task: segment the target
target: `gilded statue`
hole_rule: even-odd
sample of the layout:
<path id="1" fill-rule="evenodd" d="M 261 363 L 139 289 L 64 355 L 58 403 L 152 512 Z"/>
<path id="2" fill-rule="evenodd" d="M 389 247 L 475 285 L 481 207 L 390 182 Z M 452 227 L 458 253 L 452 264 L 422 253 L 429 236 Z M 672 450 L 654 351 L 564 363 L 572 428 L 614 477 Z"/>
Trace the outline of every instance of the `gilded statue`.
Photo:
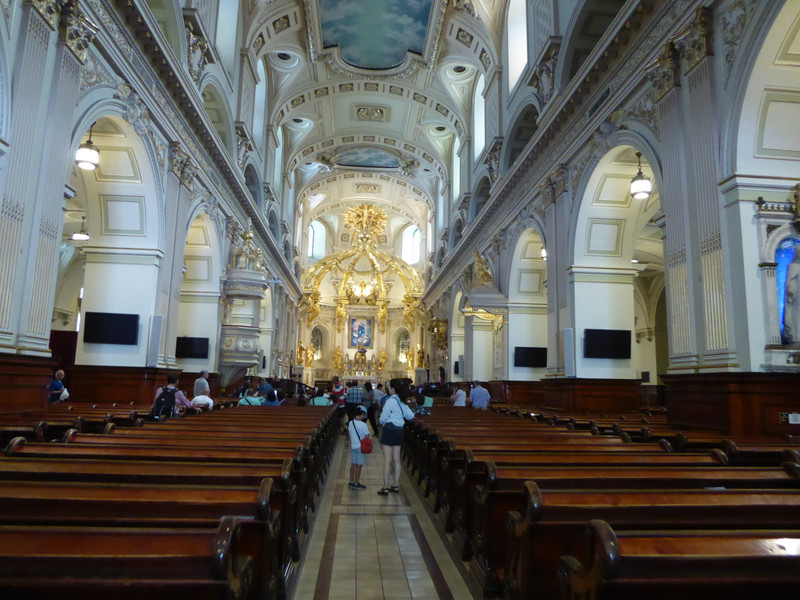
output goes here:
<path id="1" fill-rule="evenodd" d="M 411 349 L 407 354 L 407 361 L 409 371 L 414 369 L 414 353 Z"/>
<path id="2" fill-rule="evenodd" d="M 493 275 L 488 261 L 476 250 L 474 260 L 474 279 L 480 286 L 484 287 L 490 285 L 494 280 L 494 275 Z"/>
<path id="3" fill-rule="evenodd" d="M 336 310 L 337 326 L 337 331 L 341 332 L 342 329 L 346 320 L 346 308 L 344 303 L 339 303 Z"/>
<path id="4" fill-rule="evenodd" d="M 384 371 L 386 364 L 387 358 L 387 354 L 385 350 L 381 350 L 379 354 L 377 370 L 380 372 Z"/>
<path id="5" fill-rule="evenodd" d="M 385 302 L 378 305 L 377 320 L 380 332 L 384 332 L 385 330 L 386 321 L 388 317 L 387 309 Z"/>
<path id="6" fill-rule="evenodd" d="M 314 355 L 316 351 L 313 341 L 306 350 L 305 359 L 305 367 L 311 367 L 314 359 Z"/>
<path id="7" fill-rule="evenodd" d="M 424 352 L 419 344 L 418 345 L 417 358 L 416 363 L 417 367 L 422 368 L 423 368 L 425 360 Z"/>
<path id="8" fill-rule="evenodd" d="M 302 341 L 298 342 L 297 350 L 295 356 L 295 364 L 299 365 L 303 365 L 305 358 L 305 347 Z"/>
<path id="9" fill-rule="evenodd" d="M 341 372 L 343 364 L 342 361 L 342 351 L 340 347 L 337 347 L 334 353 L 333 361 L 334 367 L 335 372 Z"/>

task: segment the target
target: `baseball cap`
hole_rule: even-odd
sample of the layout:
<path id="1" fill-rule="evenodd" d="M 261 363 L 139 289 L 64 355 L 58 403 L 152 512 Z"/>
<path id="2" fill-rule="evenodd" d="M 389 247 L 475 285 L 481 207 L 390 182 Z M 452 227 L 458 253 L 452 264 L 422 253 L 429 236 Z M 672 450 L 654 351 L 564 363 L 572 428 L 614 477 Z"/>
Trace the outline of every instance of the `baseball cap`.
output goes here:
<path id="1" fill-rule="evenodd" d="M 359 405 L 358 408 L 365 414 L 367 413 L 367 409 L 363 405 Z"/>

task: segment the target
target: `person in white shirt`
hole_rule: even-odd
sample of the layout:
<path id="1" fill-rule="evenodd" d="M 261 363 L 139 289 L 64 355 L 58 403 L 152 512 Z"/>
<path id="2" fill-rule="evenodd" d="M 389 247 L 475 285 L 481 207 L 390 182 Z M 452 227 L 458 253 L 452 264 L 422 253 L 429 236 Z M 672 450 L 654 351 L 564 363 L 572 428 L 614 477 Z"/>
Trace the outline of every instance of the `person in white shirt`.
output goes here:
<path id="1" fill-rule="evenodd" d="M 490 398 L 489 392 L 483 387 L 479 381 L 476 381 L 470 395 L 473 408 L 484 409 L 488 409 L 488 406 Z"/>
<path id="2" fill-rule="evenodd" d="M 206 394 L 201 394 L 194 397 L 191 401 L 192 406 L 198 408 L 203 409 L 208 411 L 212 411 L 214 406 L 214 401 Z"/>
<path id="3" fill-rule="evenodd" d="M 466 394 L 464 390 L 457 388 L 451 397 L 453 401 L 453 406 L 460 407 L 466 407 Z"/>
<path id="4" fill-rule="evenodd" d="M 385 496 L 390 492 L 399 493 L 399 481 L 401 468 L 400 457 L 400 450 L 404 440 L 404 425 L 406 420 L 412 420 L 414 417 L 413 413 L 403 400 L 407 393 L 404 380 L 393 379 L 386 385 L 390 396 L 384 403 L 379 421 L 383 428 L 380 440 L 384 455 L 384 486 L 378 493 Z"/>
<path id="5" fill-rule="evenodd" d="M 356 489 L 366 489 L 366 486 L 360 483 L 360 477 L 363 465 L 365 464 L 365 456 L 361 449 L 361 440 L 370 437 L 369 430 L 364 420 L 368 410 L 363 406 L 358 406 L 353 419 L 348 426 L 351 448 L 351 455 L 350 478 L 349 487 Z"/>

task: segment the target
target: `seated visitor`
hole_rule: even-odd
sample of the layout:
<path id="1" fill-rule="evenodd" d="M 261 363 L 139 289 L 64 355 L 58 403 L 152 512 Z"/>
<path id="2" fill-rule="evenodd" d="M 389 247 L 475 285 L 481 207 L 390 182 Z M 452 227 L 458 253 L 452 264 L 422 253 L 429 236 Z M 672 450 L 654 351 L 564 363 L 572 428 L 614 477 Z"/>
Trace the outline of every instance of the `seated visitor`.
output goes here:
<path id="1" fill-rule="evenodd" d="M 214 401 L 206 394 L 202 394 L 194 397 L 191 401 L 191 405 L 202 410 L 212 411 L 214 406 Z"/>
<path id="2" fill-rule="evenodd" d="M 334 401 L 330 400 L 330 396 L 327 389 L 325 389 L 313 398 L 310 403 L 313 406 L 332 406 Z"/>
<path id="3" fill-rule="evenodd" d="M 48 400 L 49 403 L 56 403 L 64 401 L 70 396 L 62 382 L 64 378 L 65 374 L 63 370 L 57 370 L 54 375 L 53 379 L 48 386 L 49 395 Z"/>

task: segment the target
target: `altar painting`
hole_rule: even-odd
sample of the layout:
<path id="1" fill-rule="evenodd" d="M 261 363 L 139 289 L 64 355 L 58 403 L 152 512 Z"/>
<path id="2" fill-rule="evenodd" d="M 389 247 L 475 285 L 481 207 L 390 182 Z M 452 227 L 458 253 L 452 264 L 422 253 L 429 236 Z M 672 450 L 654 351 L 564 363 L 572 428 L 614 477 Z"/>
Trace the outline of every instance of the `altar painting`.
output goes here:
<path id="1" fill-rule="evenodd" d="M 349 347 L 355 347 L 372 348 L 372 324 L 373 319 L 369 318 L 350 318 L 350 338 Z"/>

